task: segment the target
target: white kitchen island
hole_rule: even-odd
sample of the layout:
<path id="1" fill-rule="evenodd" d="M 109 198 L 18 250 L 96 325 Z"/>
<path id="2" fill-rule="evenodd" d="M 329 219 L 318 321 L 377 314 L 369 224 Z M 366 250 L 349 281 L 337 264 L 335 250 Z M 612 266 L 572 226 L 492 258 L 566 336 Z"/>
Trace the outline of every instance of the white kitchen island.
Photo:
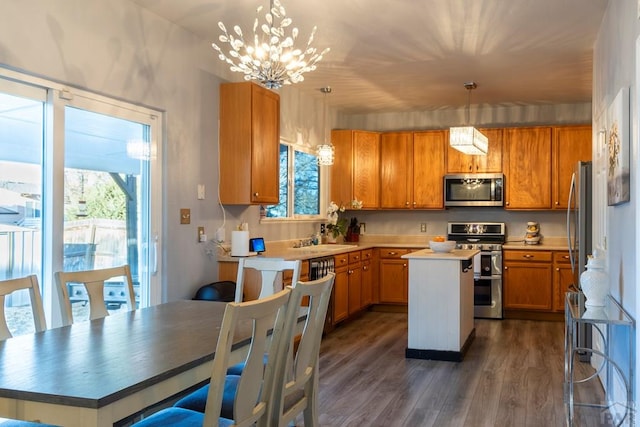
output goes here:
<path id="1" fill-rule="evenodd" d="M 473 256 L 480 252 L 476 250 L 454 250 L 448 253 L 436 253 L 429 249 L 423 249 L 403 256 L 409 263 L 408 304 L 408 346 L 406 350 L 406 358 L 413 358 L 452 361 L 461 361 L 475 335 L 474 320 L 474 301 Z"/>

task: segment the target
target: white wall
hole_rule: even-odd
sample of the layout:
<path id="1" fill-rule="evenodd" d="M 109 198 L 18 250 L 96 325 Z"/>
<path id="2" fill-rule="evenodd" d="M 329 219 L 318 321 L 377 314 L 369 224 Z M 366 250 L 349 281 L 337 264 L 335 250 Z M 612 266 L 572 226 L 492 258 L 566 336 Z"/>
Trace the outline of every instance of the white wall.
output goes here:
<path id="1" fill-rule="evenodd" d="M 196 226 L 204 226 L 211 237 L 222 222 L 222 213 L 217 203 L 217 184 L 218 88 L 223 79 L 238 79 L 217 56 L 207 40 L 203 40 L 126 0 L 23 0 L 2 2 L 0 33 L 0 65 L 9 68 L 160 110 L 165 111 L 164 172 L 164 207 L 163 246 L 165 299 L 191 298 L 197 286 L 217 280 L 217 263 L 205 254 L 204 245 L 196 243 Z M 293 88 L 282 94 L 283 135 L 288 136 L 298 131 L 313 144 L 317 137 L 319 117 L 313 113 L 320 101 L 303 97 Z M 307 224 L 293 227 L 278 225 L 266 227 L 264 234 L 272 238 L 311 234 L 314 226 Z M 259 212 L 257 207 L 245 208 L 230 208 L 226 219 L 229 225 L 251 217 L 257 234 L 262 232 L 257 224 Z M 179 225 L 179 208 L 192 208 L 191 225 Z M 205 184 L 207 198 L 203 202 L 196 199 L 197 184 Z"/>
<path id="2" fill-rule="evenodd" d="M 640 79 L 638 67 L 637 39 L 640 32 L 637 0 L 614 0 L 609 2 L 594 48 L 593 101 L 594 132 L 601 129 L 605 126 L 604 112 L 622 87 L 630 88 L 630 151 L 631 173 L 631 202 L 609 208 L 604 197 L 594 200 L 594 217 L 597 221 L 602 220 L 603 226 L 595 229 L 594 241 L 604 244 L 606 239 L 610 285 L 610 292 L 636 320 L 639 312 L 637 266 L 640 261 L 640 233 L 637 210 L 640 193 L 638 170 L 638 119 L 638 83 Z M 635 385 L 635 406 L 640 408 L 637 390 L 640 383 L 636 374 Z M 623 343 L 613 341 L 612 345 L 617 349 L 624 349 Z M 639 373 L 640 365 L 636 357 L 635 372 Z M 636 329 L 636 343 L 639 336 Z M 594 182 L 597 187 L 602 182 Z M 621 396 L 611 396 L 617 400 Z M 619 394 L 609 390 L 612 395 Z"/>

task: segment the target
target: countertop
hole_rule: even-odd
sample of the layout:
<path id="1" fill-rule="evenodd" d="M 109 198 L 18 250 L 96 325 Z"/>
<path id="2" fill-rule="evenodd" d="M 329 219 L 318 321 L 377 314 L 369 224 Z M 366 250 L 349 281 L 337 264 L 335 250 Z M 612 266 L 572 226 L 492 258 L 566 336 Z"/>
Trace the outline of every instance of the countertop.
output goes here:
<path id="1" fill-rule="evenodd" d="M 401 258 L 409 259 L 432 260 L 468 260 L 480 252 L 479 250 L 461 250 L 455 249 L 450 252 L 435 252 L 430 249 L 424 249 L 401 256 Z"/>
<path id="2" fill-rule="evenodd" d="M 401 235 L 362 235 L 360 242 L 355 243 L 327 244 L 297 248 L 292 248 L 298 240 L 276 241 L 266 241 L 266 250 L 261 256 L 266 257 L 281 258 L 287 260 L 305 260 L 355 251 L 376 248 L 401 248 L 414 249 L 418 251 L 430 248 L 428 242 L 435 236 Z M 525 244 L 523 240 L 517 240 L 509 238 L 503 246 L 503 250 L 552 251 L 564 251 L 568 250 L 566 238 L 558 237 L 543 237 L 538 245 Z M 238 262 L 239 258 L 219 253 L 218 262 Z M 451 259 L 451 254 L 444 254 L 449 256 L 441 259 Z M 463 251 L 455 249 L 454 253 Z M 433 254 L 430 249 L 428 253 Z"/>

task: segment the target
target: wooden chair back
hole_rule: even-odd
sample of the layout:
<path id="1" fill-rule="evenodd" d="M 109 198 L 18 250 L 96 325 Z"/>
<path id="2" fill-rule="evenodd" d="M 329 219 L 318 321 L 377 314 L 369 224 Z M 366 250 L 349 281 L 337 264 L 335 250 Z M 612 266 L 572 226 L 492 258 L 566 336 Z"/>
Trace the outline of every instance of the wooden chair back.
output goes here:
<path id="1" fill-rule="evenodd" d="M 293 270 L 292 283 L 297 283 L 300 277 L 301 261 L 297 260 L 286 261 L 280 258 L 271 258 L 253 257 L 251 258 L 240 258 L 238 266 L 236 285 L 235 302 L 242 302 L 247 276 L 245 269 L 253 269 L 259 271 L 260 283 L 260 291 L 258 299 L 274 294 L 283 289 L 282 278 L 284 271 L 289 270 Z"/>
<path id="2" fill-rule="evenodd" d="M 290 298 L 291 290 L 288 288 L 278 293 L 261 299 L 240 303 L 230 302 L 226 308 L 216 349 L 205 412 L 204 425 L 216 425 L 221 412 L 223 396 L 225 391 L 226 374 L 236 325 L 240 322 L 252 321 L 253 327 L 252 340 L 249 351 L 244 361 L 245 365 L 239 378 L 233 404 L 233 421 L 235 426 L 268 425 L 268 407 L 274 387 L 277 364 L 285 355 L 278 353 L 285 350 L 280 341 L 288 338 L 285 334 L 284 324 Z M 263 362 L 265 352 L 269 354 L 267 365 Z"/>
<path id="3" fill-rule="evenodd" d="M 335 273 L 331 273 L 320 279 L 308 282 L 297 282 L 292 291 L 285 323 L 287 329 L 284 335 L 288 340 L 282 344 L 285 348 L 280 352 L 286 356 L 281 359 L 277 368 L 278 372 L 270 408 L 270 425 L 275 426 L 286 426 L 295 419 L 299 413 L 304 412 L 304 425 L 310 427 L 319 425 L 317 409 L 318 369 L 319 350 L 327 311 L 335 278 Z M 300 308 L 307 309 L 307 314 L 298 346 L 294 352 L 295 331 Z M 303 299 L 308 299 L 308 307 L 301 307 Z"/>
<path id="4" fill-rule="evenodd" d="M 36 333 L 46 330 L 46 323 L 41 295 L 36 274 L 24 277 L 0 281 L 0 340 L 4 340 L 13 337 L 8 327 L 5 310 L 5 297 L 10 294 L 18 290 L 24 289 L 28 289 L 30 297 L 32 311 L 35 329 Z"/>
<path id="5" fill-rule="evenodd" d="M 118 277 L 123 277 L 126 282 L 126 299 L 128 310 L 135 310 L 136 306 L 132 279 L 130 269 L 128 265 L 121 266 L 102 269 L 67 272 L 56 272 L 55 277 L 58 289 L 59 302 L 62 312 L 62 322 L 64 327 L 73 324 L 73 315 L 70 297 L 68 292 L 67 283 L 81 283 L 85 286 L 89 299 L 90 320 L 102 318 L 109 315 L 104 300 L 104 284 L 106 280 Z"/>

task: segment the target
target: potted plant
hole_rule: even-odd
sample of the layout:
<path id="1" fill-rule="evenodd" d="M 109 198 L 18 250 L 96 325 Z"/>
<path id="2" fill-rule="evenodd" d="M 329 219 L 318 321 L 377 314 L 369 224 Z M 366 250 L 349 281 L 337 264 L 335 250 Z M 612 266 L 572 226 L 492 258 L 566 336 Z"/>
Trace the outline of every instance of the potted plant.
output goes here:
<path id="1" fill-rule="evenodd" d="M 327 230 L 327 243 L 336 243 L 339 237 L 345 235 L 347 228 L 347 219 L 343 217 L 340 217 L 340 213 L 342 213 L 346 210 L 344 206 L 339 206 L 334 202 L 332 201 L 329 206 L 327 210 L 327 217 L 328 223 L 326 228 Z"/>

